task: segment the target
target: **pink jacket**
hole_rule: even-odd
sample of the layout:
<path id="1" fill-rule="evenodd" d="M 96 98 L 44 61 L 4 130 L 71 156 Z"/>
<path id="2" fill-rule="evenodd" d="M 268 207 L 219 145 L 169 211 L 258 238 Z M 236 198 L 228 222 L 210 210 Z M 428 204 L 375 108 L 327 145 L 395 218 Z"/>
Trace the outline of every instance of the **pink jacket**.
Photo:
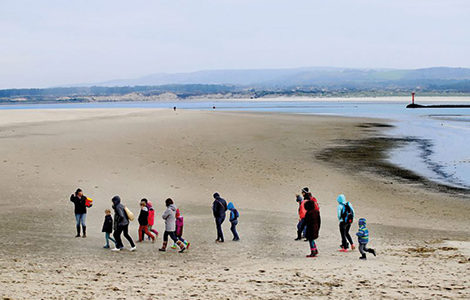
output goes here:
<path id="1" fill-rule="evenodd" d="M 148 210 L 149 208 L 148 220 L 148 224 L 149 226 L 153 226 L 154 224 L 155 215 L 155 211 L 152 206 L 152 203 L 149 201 L 147 204 Z"/>

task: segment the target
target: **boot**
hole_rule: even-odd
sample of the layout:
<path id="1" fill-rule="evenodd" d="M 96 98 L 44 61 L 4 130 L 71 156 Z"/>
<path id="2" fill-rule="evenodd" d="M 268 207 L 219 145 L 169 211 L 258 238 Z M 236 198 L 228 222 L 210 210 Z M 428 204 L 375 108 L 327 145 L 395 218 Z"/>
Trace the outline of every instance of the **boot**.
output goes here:
<path id="1" fill-rule="evenodd" d="M 80 225 L 78 225 L 76 226 L 77 234 L 75 237 L 80 237 Z"/>
<path id="2" fill-rule="evenodd" d="M 297 234 L 297 238 L 295 240 L 297 241 L 302 239 L 301 231 L 300 233 L 298 230 Z"/>
<path id="3" fill-rule="evenodd" d="M 363 260 L 367 260 L 366 254 L 365 253 L 363 254 L 362 255 L 359 259 Z"/>
<path id="4" fill-rule="evenodd" d="M 318 251 L 315 247 L 315 249 L 311 249 L 311 254 L 306 256 L 306 257 L 311 258 L 316 257 L 318 255 Z"/>
<path id="5" fill-rule="evenodd" d="M 83 235 L 82 238 L 86 238 L 86 226 L 82 226 L 83 231 Z"/>
<path id="6" fill-rule="evenodd" d="M 169 242 L 165 241 L 164 241 L 161 248 L 159 248 L 159 251 L 164 252 L 166 251 L 167 243 Z"/>
<path id="7" fill-rule="evenodd" d="M 374 254 L 372 255 L 376 256 L 376 251 L 373 249 L 368 249 L 368 252 Z"/>
<path id="8" fill-rule="evenodd" d="M 179 241 L 177 241 L 177 245 L 180 247 L 180 251 L 178 252 L 183 253 L 186 249 L 186 248 L 183 242 Z"/>

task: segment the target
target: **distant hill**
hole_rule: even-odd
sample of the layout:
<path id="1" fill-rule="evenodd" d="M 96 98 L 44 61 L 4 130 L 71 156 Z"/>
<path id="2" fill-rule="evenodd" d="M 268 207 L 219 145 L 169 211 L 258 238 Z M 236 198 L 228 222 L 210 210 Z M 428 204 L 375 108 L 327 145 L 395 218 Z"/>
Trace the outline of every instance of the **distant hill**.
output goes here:
<path id="1" fill-rule="evenodd" d="M 161 101 L 175 99 L 195 99 L 208 98 L 217 99 L 256 98 L 286 96 L 330 97 L 371 96 L 388 96 L 409 95 L 413 90 L 421 95 L 470 95 L 470 69 L 458 68 L 438 67 L 412 70 L 382 69 L 315 68 L 248 70 L 219 70 L 169 74 L 156 74 L 134 79 L 116 80 L 99 83 L 41 89 L 8 89 L 0 90 L 0 103 L 73 102 L 114 101 Z"/>
<path id="2" fill-rule="evenodd" d="M 359 69 L 316 67 L 310 68 L 234 70 L 214 70 L 185 73 L 159 73 L 138 78 L 131 79 L 113 80 L 99 83 L 95 83 L 81 86 L 137 86 L 142 85 L 146 86 L 176 84 L 201 84 L 232 85 L 267 88 L 282 88 L 300 86 L 331 87 L 336 87 L 340 86 L 364 88 L 400 86 L 405 87 L 434 84 L 454 82 L 465 80 L 470 80 L 470 68 L 459 68 L 439 67 L 407 70 L 393 69 Z"/>

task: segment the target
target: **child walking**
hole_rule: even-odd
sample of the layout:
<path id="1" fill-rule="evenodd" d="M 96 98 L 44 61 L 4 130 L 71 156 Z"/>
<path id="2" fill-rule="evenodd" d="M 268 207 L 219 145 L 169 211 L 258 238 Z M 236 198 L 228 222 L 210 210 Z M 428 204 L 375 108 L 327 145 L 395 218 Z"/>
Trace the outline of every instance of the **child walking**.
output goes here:
<path id="1" fill-rule="evenodd" d="M 185 242 L 182 238 L 178 238 L 175 233 L 176 229 L 176 207 L 172 199 L 168 198 L 165 202 L 167 208 L 161 217 L 165 220 L 165 231 L 163 237 L 163 242 L 162 247 L 158 250 L 165 253 L 168 242 L 168 236 L 178 245 L 180 249 L 180 254 L 186 250 Z"/>
<path id="2" fill-rule="evenodd" d="M 176 211 L 176 221 L 175 223 L 176 227 L 176 231 L 175 233 L 178 239 L 182 239 L 184 244 L 185 244 L 187 250 L 189 247 L 190 243 L 189 243 L 183 239 L 182 238 L 184 222 L 184 219 L 181 213 L 180 209 L 177 208 Z M 171 248 L 174 249 L 176 249 L 178 244 L 174 243 Z"/>
<path id="3" fill-rule="evenodd" d="M 112 233 L 113 227 L 113 220 L 111 215 L 111 211 L 108 209 L 106 209 L 105 212 L 105 219 L 103 225 L 102 230 L 105 234 L 106 245 L 102 248 L 108 249 L 110 248 L 109 241 L 110 240 L 116 244 L 116 241 L 109 235 Z"/>
<path id="4" fill-rule="evenodd" d="M 362 218 L 358 221 L 359 225 L 359 229 L 357 233 L 355 234 L 358 236 L 359 250 L 362 256 L 361 255 L 360 259 L 365 260 L 367 259 L 366 254 L 366 252 L 372 253 L 375 257 L 376 256 L 376 252 L 374 249 L 368 248 L 367 249 L 367 245 L 369 241 L 369 232 L 366 226 L 366 218 Z"/>
<path id="5" fill-rule="evenodd" d="M 230 210 L 230 216 L 229 220 L 231 224 L 231 228 L 230 228 L 233 235 L 233 241 L 239 241 L 240 239 L 236 229 L 236 227 L 238 224 L 238 222 L 239 214 L 237 210 L 232 202 L 229 202 L 227 209 Z"/>
<path id="6" fill-rule="evenodd" d="M 148 230 L 154 234 L 156 238 L 157 238 L 159 234 L 158 231 L 152 228 L 154 224 L 155 215 L 155 211 L 151 202 L 149 201 L 147 201 L 147 207 L 149 211 L 148 222 Z"/>
<path id="7" fill-rule="evenodd" d="M 138 232 L 139 236 L 139 238 L 138 242 L 142 242 L 144 237 L 144 233 L 148 235 L 152 240 L 152 243 L 156 242 L 155 241 L 155 236 L 154 236 L 149 232 L 148 227 L 148 218 L 149 214 L 147 206 L 147 201 L 146 199 L 142 199 L 140 203 L 141 208 L 140 213 L 138 218 L 139 226 Z"/>
<path id="8" fill-rule="evenodd" d="M 311 253 L 306 257 L 316 257 L 318 254 L 318 250 L 315 241 L 319 236 L 319 233 L 321 222 L 320 212 L 318 207 L 314 201 L 306 201 L 305 204 L 306 213 L 305 216 L 306 233 L 306 237 L 309 243 Z"/>

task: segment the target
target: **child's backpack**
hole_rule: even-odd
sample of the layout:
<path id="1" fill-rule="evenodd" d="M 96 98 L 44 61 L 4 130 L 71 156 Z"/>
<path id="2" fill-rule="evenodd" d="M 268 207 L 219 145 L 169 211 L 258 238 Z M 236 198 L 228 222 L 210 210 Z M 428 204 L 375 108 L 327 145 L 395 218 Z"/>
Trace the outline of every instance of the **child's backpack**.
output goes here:
<path id="1" fill-rule="evenodd" d="M 341 216 L 344 221 L 344 222 L 348 223 L 352 223 L 353 221 L 353 212 L 350 205 L 349 206 L 349 202 L 347 202 L 344 206 L 344 208 Z"/>

